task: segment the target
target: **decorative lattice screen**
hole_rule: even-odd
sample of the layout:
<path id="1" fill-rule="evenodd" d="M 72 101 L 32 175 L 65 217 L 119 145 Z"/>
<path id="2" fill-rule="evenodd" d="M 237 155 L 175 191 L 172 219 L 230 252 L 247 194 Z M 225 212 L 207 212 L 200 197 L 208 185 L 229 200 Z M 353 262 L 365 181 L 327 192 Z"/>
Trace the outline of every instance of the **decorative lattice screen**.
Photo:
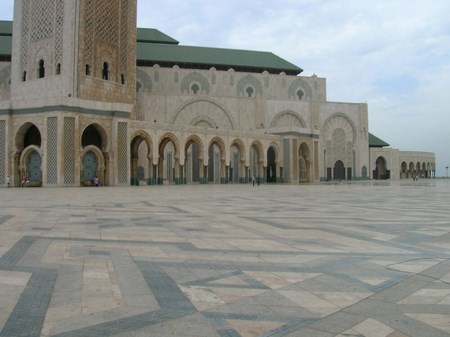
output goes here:
<path id="1" fill-rule="evenodd" d="M 64 120 L 64 184 L 75 184 L 75 118 L 71 117 L 65 117 Z"/>
<path id="2" fill-rule="evenodd" d="M 36 41 L 48 38 L 53 37 L 54 31 L 55 0 L 34 0 L 31 13 L 32 19 L 31 41 Z"/>
<path id="3" fill-rule="evenodd" d="M 127 122 L 119 122 L 118 125 L 118 178 L 119 184 L 126 184 L 128 181 L 127 164 L 128 160 L 127 151 L 128 146 L 127 143 Z"/>
<path id="4" fill-rule="evenodd" d="M 4 120 L 0 121 L 0 184 L 5 184 L 6 168 L 6 123 Z"/>
<path id="5" fill-rule="evenodd" d="M 58 177 L 57 174 L 58 170 L 57 169 L 57 133 L 58 121 L 57 117 L 51 117 L 47 119 L 47 184 L 57 184 Z"/>

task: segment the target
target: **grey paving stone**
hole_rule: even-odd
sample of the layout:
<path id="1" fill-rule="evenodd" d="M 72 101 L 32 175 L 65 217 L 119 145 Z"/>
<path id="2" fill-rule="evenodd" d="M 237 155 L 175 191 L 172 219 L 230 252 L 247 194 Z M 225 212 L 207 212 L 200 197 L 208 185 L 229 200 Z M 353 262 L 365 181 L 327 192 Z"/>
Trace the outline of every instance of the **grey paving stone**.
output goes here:
<path id="1" fill-rule="evenodd" d="M 365 322 L 385 325 L 411 337 L 448 336 L 450 331 L 438 322 L 448 316 L 448 305 L 428 303 L 429 299 L 414 295 L 434 291 L 436 301 L 446 301 L 450 271 L 450 237 L 448 233 L 450 193 L 449 186 L 431 180 L 420 185 L 393 181 L 379 185 L 375 182 L 328 185 L 263 185 L 257 191 L 242 185 L 178 186 L 90 189 L 30 189 L 24 197 L 21 189 L 9 189 L 7 199 L 0 194 L 0 292 L 10 291 L 7 308 L 0 308 L 0 336 L 98 337 L 175 336 L 200 337 L 239 336 L 261 325 L 268 324 L 259 337 L 304 336 L 331 337 Z M 67 202 L 60 202 L 69 191 L 72 198 Z M 329 307 L 331 314 L 319 306 Z"/>
<path id="2" fill-rule="evenodd" d="M 356 313 L 338 312 L 323 319 L 317 321 L 309 325 L 308 324 L 308 328 L 315 330 L 331 333 L 337 335 L 349 329 L 358 324 L 367 318 L 363 316 L 363 314 L 360 315 Z"/>
<path id="3" fill-rule="evenodd" d="M 4 337 L 31 336 L 29 337 L 39 336 L 44 322 L 45 317 L 52 293 L 54 283 L 56 279 L 56 274 L 47 271 L 45 272 L 35 272 L 31 277 L 26 287 L 4 327 L 0 335 Z"/>

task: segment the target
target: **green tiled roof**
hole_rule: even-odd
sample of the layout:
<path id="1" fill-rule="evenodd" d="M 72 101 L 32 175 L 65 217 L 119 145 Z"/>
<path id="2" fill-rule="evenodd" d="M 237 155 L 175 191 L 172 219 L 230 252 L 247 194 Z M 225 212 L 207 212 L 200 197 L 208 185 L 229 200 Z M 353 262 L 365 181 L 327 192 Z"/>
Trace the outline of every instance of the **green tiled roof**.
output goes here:
<path id="1" fill-rule="evenodd" d="M 180 43 L 179 42 L 171 37 L 167 35 L 156 29 L 141 28 L 137 28 L 137 42 L 148 43 L 174 44 L 176 45 Z"/>
<path id="2" fill-rule="evenodd" d="M 237 71 L 260 72 L 267 71 L 270 73 L 277 73 L 284 72 L 289 75 L 297 75 L 304 70 L 270 52 L 217 48 L 186 46 L 178 45 L 178 41 L 156 29 L 137 28 L 137 57 L 138 65 L 149 66 L 156 64 L 169 67 L 177 65 L 183 68 L 206 69 L 214 67 L 218 70 L 227 70 L 231 67 Z M 11 56 L 12 44 L 11 45 L 12 29 L 12 21 L 0 21 L 0 55 Z"/>
<path id="3" fill-rule="evenodd" d="M 389 144 L 377 137 L 370 133 L 369 134 L 369 147 L 381 147 L 390 146 L 390 144 Z"/>
<path id="4" fill-rule="evenodd" d="M 0 55 L 5 56 L 11 56 L 12 44 L 12 37 L 8 36 L 1 36 L 0 34 Z"/>
<path id="5" fill-rule="evenodd" d="M 160 65 L 169 64 L 177 64 L 181 67 L 207 69 L 211 67 L 215 67 L 221 70 L 225 70 L 232 68 L 238 71 L 256 71 L 261 72 L 265 70 L 271 73 L 279 73 L 283 71 L 291 75 L 296 75 L 302 72 L 302 69 L 270 52 L 215 48 L 173 45 L 138 43 L 137 48 L 137 56 L 138 62 L 145 64 L 146 62 L 151 64 L 159 63 Z"/>
<path id="6" fill-rule="evenodd" d="M 12 36 L 12 21 L 0 21 L 0 36 Z"/>

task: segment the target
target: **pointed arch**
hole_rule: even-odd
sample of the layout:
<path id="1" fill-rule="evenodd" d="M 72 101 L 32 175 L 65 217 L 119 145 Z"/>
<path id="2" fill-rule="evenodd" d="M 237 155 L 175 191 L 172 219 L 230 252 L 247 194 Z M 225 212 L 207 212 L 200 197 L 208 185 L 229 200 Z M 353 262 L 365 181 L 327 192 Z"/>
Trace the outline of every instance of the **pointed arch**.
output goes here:
<path id="1" fill-rule="evenodd" d="M 31 122 L 24 122 L 18 129 L 15 136 L 15 146 L 17 151 L 21 151 L 25 148 L 30 145 L 34 145 L 40 148 L 41 146 L 41 132 L 39 128 L 35 124 Z"/>
<path id="2" fill-rule="evenodd" d="M 152 139 L 145 131 L 139 130 L 133 134 L 132 138 L 130 145 L 130 150 L 131 184 L 137 184 L 141 180 L 145 180 L 146 178 L 151 176 L 152 170 Z"/>
<path id="3" fill-rule="evenodd" d="M 218 136 L 214 136 L 210 141 L 208 147 L 208 181 L 217 183 L 220 182 L 225 182 L 226 178 L 226 174 L 225 170 L 226 166 L 226 149 L 225 142 Z"/>
<path id="4" fill-rule="evenodd" d="M 203 155 L 204 151 L 204 145 L 202 140 L 197 134 L 192 134 L 187 138 L 184 151 L 185 153 L 185 175 L 187 183 L 195 183 L 202 182 L 203 177 L 204 157 Z"/>
<path id="5" fill-rule="evenodd" d="M 266 177 L 265 177 L 267 182 L 277 182 L 277 178 L 279 169 L 279 149 L 277 145 L 275 144 L 270 144 L 270 145 L 267 150 L 267 160 Z"/>
<path id="6" fill-rule="evenodd" d="M 173 117 L 171 123 L 177 125 L 193 125 L 192 123 L 198 120 L 199 116 L 206 116 L 204 112 L 206 111 L 208 116 L 207 120 L 213 127 L 226 130 L 235 130 L 235 123 L 234 123 L 230 113 L 223 107 L 215 101 L 208 99 L 202 98 L 200 99 L 194 99 L 187 102 L 178 108 Z"/>
<path id="7" fill-rule="evenodd" d="M 180 147 L 179 142 L 176 136 L 172 133 L 168 132 L 163 135 L 160 139 L 158 143 L 158 183 L 161 184 L 165 182 L 170 183 L 176 183 L 180 173 L 179 166 L 180 151 Z"/>
<path id="8" fill-rule="evenodd" d="M 100 184 L 106 185 L 106 161 L 105 154 L 95 145 L 88 145 L 83 148 L 80 157 L 80 178 L 81 184 L 85 186 L 91 186 L 92 184 L 91 179 L 95 177 L 99 178 Z"/>
<path id="9" fill-rule="evenodd" d="M 256 140 L 254 140 L 251 144 L 249 150 L 249 159 L 250 177 L 254 177 L 257 179 L 262 179 L 262 178 L 264 174 L 263 170 L 264 158 L 264 148 L 260 141 Z"/>
<path id="10" fill-rule="evenodd" d="M 304 141 L 300 146 L 298 150 L 299 166 L 299 182 L 310 182 L 311 180 L 310 174 L 311 170 L 311 155 L 309 147 Z"/>
<path id="11" fill-rule="evenodd" d="M 230 182 L 236 182 L 245 183 L 245 144 L 241 139 L 237 138 L 231 142 L 230 147 Z"/>
<path id="12" fill-rule="evenodd" d="M 107 151 L 109 147 L 109 139 L 108 135 L 106 131 L 100 124 L 96 123 L 91 123 L 84 128 L 82 132 L 81 141 L 81 147 L 84 148 L 90 145 L 94 145 L 98 147 L 102 151 Z"/>
<path id="13" fill-rule="evenodd" d="M 282 127 L 291 127 L 306 128 L 306 123 L 302 117 L 297 113 L 293 111 L 288 110 L 279 113 L 274 117 L 270 125 L 271 128 Z"/>

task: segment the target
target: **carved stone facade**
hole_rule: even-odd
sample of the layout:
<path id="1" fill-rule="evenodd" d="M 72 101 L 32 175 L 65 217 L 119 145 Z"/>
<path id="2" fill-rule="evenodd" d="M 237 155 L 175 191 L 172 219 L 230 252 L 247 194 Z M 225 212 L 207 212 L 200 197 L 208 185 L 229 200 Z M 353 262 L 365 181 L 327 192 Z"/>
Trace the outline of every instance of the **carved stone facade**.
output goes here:
<path id="1" fill-rule="evenodd" d="M 374 166 L 369 148 L 367 104 L 328 102 L 326 96 L 326 79 L 315 76 L 308 77 L 278 73 L 225 70 L 160 65 L 136 66 L 136 0 L 16 0 L 11 62 L 0 62 L 0 185 L 5 184 L 5 177 L 10 175 L 13 185 L 58 186 L 91 185 L 96 176 L 103 185 L 211 183 L 247 183 L 254 177 L 264 182 L 280 182 L 297 183 L 339 179 L 370 179 Z M 425 154 L 427 167 L 434 169 L 434 154 Z"/>

